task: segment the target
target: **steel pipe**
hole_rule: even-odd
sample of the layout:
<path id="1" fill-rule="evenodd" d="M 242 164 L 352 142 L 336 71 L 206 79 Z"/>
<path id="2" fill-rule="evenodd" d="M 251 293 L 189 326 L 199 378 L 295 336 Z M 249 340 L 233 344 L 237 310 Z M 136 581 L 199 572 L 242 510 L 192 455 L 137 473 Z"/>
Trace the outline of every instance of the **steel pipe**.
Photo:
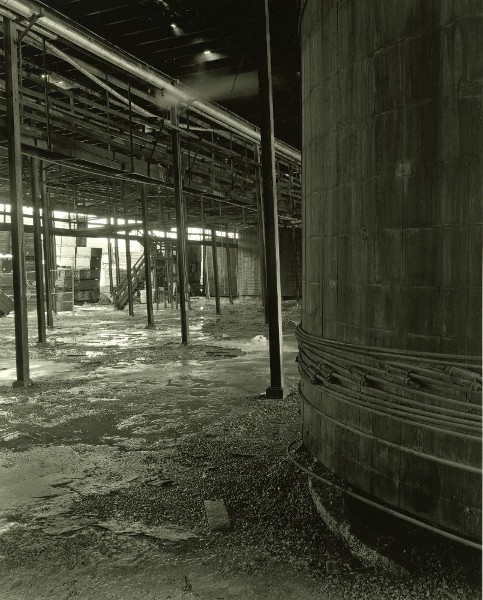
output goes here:
<path id="1" fill-rule="evenodd" d="M 242 136 L 256 142 L 260 142 L 260 132 L 257 127 L 239 118 L 218 106 L 196 98 L 189 91 L 176 86 L 168 77 L 117 48 L 109 45 L 105 41 L 91 33 L 87 34 L 73 24 L 65 22 L 54 16 L 42 6 L 38 6 L 25 0 L 0 0 L 0 6 L 10 10 L 25 18 L 29 18 L 36 14 L 43 29 L 105 61 L 112 66 L 119 68 L 163 91 L 164 97 L 168 96 L 174 104 L 179 103 L 188 104 L 204 115 L 223 125 L 228 127 Z M 277 141 L 275 147 L 277 151 L 287 157 L 300 162 L 301 158 L 301 153 L 283 142 Z"/>

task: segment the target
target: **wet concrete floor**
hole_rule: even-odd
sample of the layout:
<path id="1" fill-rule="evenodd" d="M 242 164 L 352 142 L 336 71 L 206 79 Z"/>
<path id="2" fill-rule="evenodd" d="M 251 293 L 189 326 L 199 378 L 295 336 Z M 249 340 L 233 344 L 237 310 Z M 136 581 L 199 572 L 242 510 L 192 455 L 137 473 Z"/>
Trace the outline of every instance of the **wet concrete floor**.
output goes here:
<path id="1" fill-rule="evenodd" d="M 8 600 L 59 599 L 258 599 L 419 598 L 447 598 L 442 577 L 403 582 L 385 574 L 368 573 L 352 560 L 346 548 L 323 527 L 310 500 L 306 479 L 284 459 L 286 446 L 299 432 L 295 327 L 301 315 L 297 302 L 284 303 L 284 362 L 287 399 L 272 402 L 262 396 L 269 382 L 267 331 L 259 301 L 236 301 L 234 308 L 224 303 L 221 317 L 215 316 L 213 302 L 195 298 L 190 316 L 191 345 L 181 346 L 178 311 L 167 308 L 155 312 L 156 329 L 146 329 L 145 308 L 139 304 L 134 317 L 108 306 L 86 306 L 57 316 L 45 346 L 35 345 L 35 313 L 30 314 L 31 388 L 14 389 L 15 365 L 13 318 L 0 319 L 0 570 L 0 598 Z M 224 499 L 233 526 L 229 532 L 216 533 L 209 530 L 203 508 L 204 499 Z M 456 580 L 453 592 L 471 600 L 476 590 L 466 581 Z M 341 566 L 340 576 L 326 573 L 327 560 Z"/>

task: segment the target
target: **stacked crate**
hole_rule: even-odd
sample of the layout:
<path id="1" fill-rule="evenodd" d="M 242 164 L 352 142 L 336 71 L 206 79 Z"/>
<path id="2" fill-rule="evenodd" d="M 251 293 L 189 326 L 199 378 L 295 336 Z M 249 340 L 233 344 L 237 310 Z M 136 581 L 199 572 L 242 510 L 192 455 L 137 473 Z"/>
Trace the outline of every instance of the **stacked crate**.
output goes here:
<path id="1" fill-rule="evenodd" d="M 202 264 L 201 260 L 202 254 L 202 246 L 196 246 L 189 243 L 187 247 L 188 261 L 188 280 L 189 282 L 191 295 L 198 296 L 201 294 L 203 281 Z M 164 263 L 159 259 L 160 271 Z M 160 277 L 158 274 L 158 281 L 162 281 L 162 272 Z"/>
<path id="2" fill-rule="evenodd" d="M 57 266 L 65 268 L 65 267 L 69 267 L 73 268 L 75 266 L 76 250 L 76 242 L 75 238 L 66 236 L 56 236 L 56 248 Z"/>
<path id="3" fill-rule="evenodd" d="M 27 306 L 29 310 L 35 308 L 36 304 L 36 279 L 34 257 L 33 234 L 25 232 L 24 237 L 25 263 L 26 277 L 26 288 Z M 12 258 L 0 258 L 0 291 L 8 297 L 13 298 L 13 283 Z M 11 249 L 10 232 L 0 232 L 3 234 L 0 239 L 0 255 L 10 254 Z"/>
<path id="4" fill-rule="evenodd" d="M 78 246 L 76 249 L 76 268 L 74 285 L 75 299 L 75 303 L 94 302 L 98 302 L 100 298 L 100 278 L 102 259 L 102 248 L 91 248 Z"/>
<path id="5" fill-rule="evenodd" d="M 73 310 L 73 293 L 72 286 L 74 269 L 71 267 L 58 267 L 56 271 L 55 288 L 55 299 L 56 305 L 55 307 L 57 312 L 68 311 Z"/>

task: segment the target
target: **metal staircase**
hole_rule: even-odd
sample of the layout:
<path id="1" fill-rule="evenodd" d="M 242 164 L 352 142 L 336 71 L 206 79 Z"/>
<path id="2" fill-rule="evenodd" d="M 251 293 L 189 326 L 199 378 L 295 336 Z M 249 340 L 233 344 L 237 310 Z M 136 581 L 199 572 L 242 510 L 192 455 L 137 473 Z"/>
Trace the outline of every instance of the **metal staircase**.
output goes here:
<path id="1" fill-rule="evenodd" d="M 134 294 L 145 281 L 145 259 L 143 254 L 131 268 L 131 273 L 132 293 Z M 117 309 L 122 310 L 127 304 L 129 299 L 128 292 L 128 280 L 126 275 L 121 281 L 119 286 L 114 295 L 114 303 Z"/>

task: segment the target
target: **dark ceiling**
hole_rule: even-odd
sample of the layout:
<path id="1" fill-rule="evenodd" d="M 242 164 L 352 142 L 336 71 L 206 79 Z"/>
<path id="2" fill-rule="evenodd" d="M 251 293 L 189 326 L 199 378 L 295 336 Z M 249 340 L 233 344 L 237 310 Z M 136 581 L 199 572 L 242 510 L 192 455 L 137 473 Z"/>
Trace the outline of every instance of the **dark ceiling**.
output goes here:
<path id="1" fill-rule="evenodd" d="M 45 0 L 47 5 L 152 66 L 194 88 L 200 93 L 254 123 L 259 125 L 259 111 L 257 71 L 257 46 L 254 2 L 262 0 Z M 300 55 L 298 32 L 298 0 L 270 0 L 272 64 L 275 124 L 275 136 L 296 147 L 301 148 Z"/>

